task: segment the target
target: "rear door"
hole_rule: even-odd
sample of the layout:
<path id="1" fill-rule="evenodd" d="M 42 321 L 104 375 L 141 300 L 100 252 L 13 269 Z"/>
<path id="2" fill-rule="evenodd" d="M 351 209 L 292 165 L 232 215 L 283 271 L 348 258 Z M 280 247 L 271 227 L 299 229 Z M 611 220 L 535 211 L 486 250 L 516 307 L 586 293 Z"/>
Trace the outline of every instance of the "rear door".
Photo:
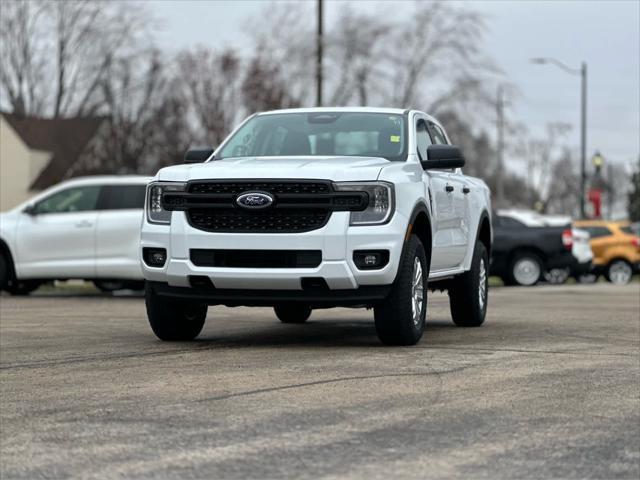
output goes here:
<path id="1" fill-rule="evenodd" d="M 140 241 L 140 232 L 145 198 L 146 184 L 141 184 L 104 185 L 105 190 L 97 217 L 96 248 L 96 272 L 98 278 L 119 279 L 142 279 L 142 274 L 139 257 Z"/>
<path id="2" fill-rule="evenodd" d="M 439 194 L 447 204 L 448 211 L 448 228 L 447 239 L 448 245 L 445 249 L 448 268 L 457 268 L 463 263 L 467 249 L 469 238 L 470 209 L 468 203 L 468 194 L 470 190 L 460 170 L 449 169 L 451 170 L 443 170 L 445 182 L 444 189 L 440 188 L 436 189 L 436 198 Z M 448 140 L 440 127 L 432 122 L 428 122 L 428 130 L 434 144 L 449 144 Z"/>
<path id="3" fill-rule="evenodd" d="M 96 226 L 98 200 L 100 193 L 100 186 L 72 186 L 55 192 L 41 200 L 34 205 L 32 214 L 22 214 L 18 226 L 17 266 L 19 278 L 91 278 L 95 276 Z"/>

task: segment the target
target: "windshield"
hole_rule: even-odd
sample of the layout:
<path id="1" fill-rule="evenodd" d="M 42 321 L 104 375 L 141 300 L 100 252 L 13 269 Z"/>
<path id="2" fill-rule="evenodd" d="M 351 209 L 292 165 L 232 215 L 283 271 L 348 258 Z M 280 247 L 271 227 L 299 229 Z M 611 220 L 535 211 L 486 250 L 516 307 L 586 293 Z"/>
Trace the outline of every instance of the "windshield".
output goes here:
<path id="1" fill-rule="evenodd" d="M 216 155 L 216 159 L 252 156 L 268 157 L 277 156 L 351 156 L 380 157 L 393 161 L 406 160 L 406 131 L 404 117 L 398 114 L 342 112 L 318 112 L 314 113 L 291 113 L 259 115 L 252 118 L 238 130 Z"/>

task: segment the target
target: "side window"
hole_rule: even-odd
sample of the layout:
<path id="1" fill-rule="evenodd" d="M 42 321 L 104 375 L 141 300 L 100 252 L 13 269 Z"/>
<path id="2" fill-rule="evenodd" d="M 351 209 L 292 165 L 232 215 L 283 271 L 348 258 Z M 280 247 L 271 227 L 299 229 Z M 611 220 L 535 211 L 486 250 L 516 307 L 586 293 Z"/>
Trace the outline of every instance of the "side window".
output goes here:
<path id="1" fill-rule="evenodd" d="M 427 125 L 425 121 L 419 118 L 416 125 L 416 137 L 417 149 L 421 159 L 426 161 L 427 157 L 427 147 L 432 143 L 427 130 Z"/>
<path id="2" fill-rule="evenodd" d="M 444 145 L 449 144 L 448 143 L 444 134 L 440 128 L 441 127 L 439 127 L 433 123 L 429 123 L 429 131 L 433 140 L 434 145 L 435 144 L 442 144 Z"/>
<path id="3" fill-rule="evenodd" d="M 141 209 L 144 208 L 146 189 L 146 185 L 111 185 L 103 187 L 104 191 L 101 210 Z"/>
<path id="4" fill-rule="evenodd" d="M 98 198 L 101 188 L 98 186 L 84 186 L 82 187 L 73 187 L 55 193 L 37 203 L 34 208 L 35 213 L 39 214 L 58 213 L 67 213 L 96 210 Z"/>
<path id="5" fill-rule="evenodd" d="M 582 228 L 589 232 L 591 236 L 591 238 L 598 238 L 607 236 L 611 235 L 611 231 L 608 228 L 604 227 L 588 227 L 586 228 Z"/>

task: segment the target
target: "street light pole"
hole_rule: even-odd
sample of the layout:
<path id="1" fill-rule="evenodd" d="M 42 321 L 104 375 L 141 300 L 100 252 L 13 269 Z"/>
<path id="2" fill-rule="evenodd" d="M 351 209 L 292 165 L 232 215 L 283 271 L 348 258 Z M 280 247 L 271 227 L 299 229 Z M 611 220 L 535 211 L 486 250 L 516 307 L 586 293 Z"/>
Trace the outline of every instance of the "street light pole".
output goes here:
<path id="1" fill-rule="evenodd" d="M 502 85 L 498 85 L 497 91 L 496 108 L 497 140 L 497 163 L 498 163 L 496 171 L 496 202 L 499 207 L 504 208 L 504 171 L 503 173 L 504 165 L 504 90 Z"/>
<path id="2" fill-rule="evenodd" d="M 586 108 L 587 102 L 587 64 L 582 62 L 580 73 L 581 73 L 581 172 L 580 195 L 580 213 L 582 219 L 586 217 L 585 207 L 586 173 L 586 132 L 587 112 Z"/>
<path id="3" fill-rule="evenodd" d="M 586 150 L 587 134 L 586 130 L 587 116 L 587 66 L 586 62 L 582 62 L 580 70 L 569 67 L 563 63 L 553 58 L 532 58 L 531 62 L 537 64 L 553 64 L 570 74 L 581 76 L 581 154 L 580 177 L 580 212 L 581 218 L 586 218 L 585 204 L 586 182 Z"/>

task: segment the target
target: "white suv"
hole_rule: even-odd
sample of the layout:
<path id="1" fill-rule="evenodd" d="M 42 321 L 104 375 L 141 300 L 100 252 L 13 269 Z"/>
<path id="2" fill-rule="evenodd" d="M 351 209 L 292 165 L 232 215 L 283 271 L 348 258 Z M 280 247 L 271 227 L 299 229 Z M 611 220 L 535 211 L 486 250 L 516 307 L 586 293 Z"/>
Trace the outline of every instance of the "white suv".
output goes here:
<path id="1" fill-rule="evenodd" d="M 45 282 L 57 279 L 81 279 L 92 280 L 99 289 L 109 291 L 125 288 L 144 288 L 139 256 L 140 228 L 142 221 L 146 186 L 151 178 L 139 176 L 95 176 L 74 179 L 63 182 L 41 193 L 10 211 L 0 214 L 0 290 L 4 289 L 13 294 L 27 294 Z"/>
<path id="2" fill-rule="evenodd" d="M 448 289 L 453 320 L 459 326 L 478 326 L 483 323 L 487 306 L 489 253 L 491 248 L 490 193 L 484 182 L 461 174 L 464 159 L 459 149 L 451 146 L 442 126 L 432 117 L 415 110 L 356 108 L 318 108 L 274 111 L 250 116 L 214 151 L 206 148 L 187 152 L 185 165 L 162 168 L 149 186 L 141 240 L 148 317 L 153 331 L 162 340 L 194 339 L 203 327 L 208 305 L 273 306 L 280 321 L 297 324 L 307 320 L 312 309 L 340 306 L 374 307 L 377 334 L 384 344 L 411 345 L 421 338 L 425 321 L 427 288 Z"/>

